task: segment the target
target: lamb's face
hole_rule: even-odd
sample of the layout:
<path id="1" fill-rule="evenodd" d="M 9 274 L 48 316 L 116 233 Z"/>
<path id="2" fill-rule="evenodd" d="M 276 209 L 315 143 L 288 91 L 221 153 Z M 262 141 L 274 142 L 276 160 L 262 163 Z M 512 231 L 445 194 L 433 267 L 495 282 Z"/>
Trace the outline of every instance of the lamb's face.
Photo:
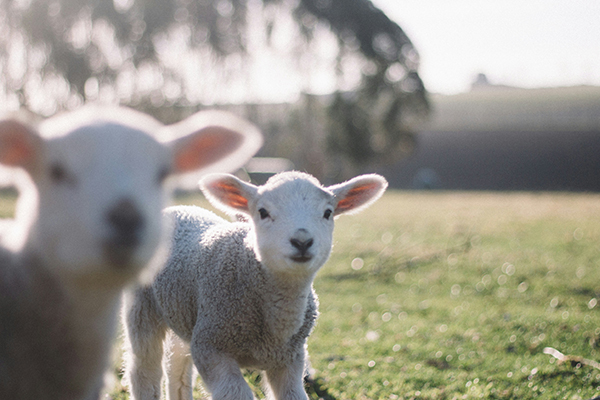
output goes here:
<path id="1" fill-rule="evenodd" d="M 328 259 L 332 245 L 332 237 L 334 225 L 333 216 L 335 208 L 334 196 L 310 180 L 297 178 L 269 184 L 260 188 L 255 202 L 250 205 L 252 219 L 255 227 L 256 237 L 256 252 L 265 266 L 278 270 L 302 275 L 315 273 Z"/>
<path id="2" fill-rule="evenodd" d="M 258 257 L 268 269 L 286 272 L 305 277 L 314 274 L 328 259 L 332 247 L 333 217 L 346 213 L 357 212 L 369 206 L 383 194 L 387 186 L 387 180 L 376 174 L 362 175 L 343 183 L 323 188 L 316 178 L 304 173 L 291 171 L 278 174 L 270 178 L 264 186 L 257 186 L 240 180 L 234 176 L 223 174 L 210 175 L 201 180 L 200 186 L 204 194 L 213 205 L 232 215 L 240 212 L 249 216 L 254 223 L 254 247 Z"/>
<path id="3" fill-rule="evenodd" d="M 108 268 L 119 274 L 134 274 L 147 263 L 155 253 L 162 235 L 161 210 L 164 204 L 163 181 L 169 173 L 171 162 L 169 149 L 150 136 L 138 130 L 113 123 L 101 123 L 74 130 L 70 134 L 48 140 L 34 178 L 39 191 L 39 206 L 40 218 L 36 227 L 38 236 L 42 238 L 43 253 L 58 266 L 87 273 Z"/>
<path id="4" fill-rule="evenodd" d="M 25 245 L 37 252 L 55 271 L 70 271 L 92 279 L 130 279 L 157 254 L 163 234 L 162 212 L 165 196 L 163 181 L 168 175 L 211 169 L 235 169 L 244 164 L 260 147 L 263 138 L 255 127 L 230 114 L 221 112 L 200 112 L 174 125 L 165 126 L 147 115 L 124 108 L 108 108 L 91 106 L 50 118 L 37 127 L 19 118 L 0 119 L 0 164 L 22 168 L 29 173 L 37 188 L 37 207 L 30 203 L 27 209 L 33 222 Z M 170 139 L 165 142 L 158 142 L 153 135 Z"/>

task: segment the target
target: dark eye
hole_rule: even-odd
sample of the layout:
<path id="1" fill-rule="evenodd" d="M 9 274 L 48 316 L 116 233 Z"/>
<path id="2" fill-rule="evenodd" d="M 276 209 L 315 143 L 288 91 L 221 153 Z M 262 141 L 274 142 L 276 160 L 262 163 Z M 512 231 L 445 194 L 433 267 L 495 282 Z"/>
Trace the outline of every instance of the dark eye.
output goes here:
<path id="1" fill-rule="evenodd" d="M 65 183 L 73 183 L 73 179 L 71 178 L 69 174 L 66 170 L 64 166 L 58 163 L 56 163 L 51 165 L 49 171 L 50 177 L 54 182 L 58 184 Z"/>
<path id="2" fill-rule="evenodd" d="M 258 211 L 260 215 L 261 219 L 265 219 L 269 217 L 269 215 L 268 211 L 264 208 L 260 208 Z"/>
<path id="3" fill-rule="evenodd" d="M 157 177 L 157 182 L 160 184 L 162 184 L 168 176 L 170 174 L 170 170 L 168 167 L 164 167 L 158 172 Z"/>
<path id="4" fill-rule="evenodd" d="M 329 220 L 332 214 L 332 210 L 328 209 L 326 210 L 325 211 L 323 217 L 328 220 Z"/>

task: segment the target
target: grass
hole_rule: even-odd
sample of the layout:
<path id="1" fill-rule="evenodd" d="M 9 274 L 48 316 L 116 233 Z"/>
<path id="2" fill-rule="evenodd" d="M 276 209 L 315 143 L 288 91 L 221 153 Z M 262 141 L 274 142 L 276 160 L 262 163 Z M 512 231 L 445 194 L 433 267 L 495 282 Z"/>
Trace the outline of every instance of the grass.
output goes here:
<path id="1" fill-rule="evenodd" d="M 599 359 L 600 323 L 596 300 L 600 295 L 600 272 L 597 267 L 600 257 L 599 238 L 600 197 L 594 195 L 414 193 L 390 193 L 371 209 L 360 215 L 338 220 L 334 254 L 315 282 L 315 287 L 320 296 L 322 316 L 309 344 L 313 365 L 331 397 L 338 399 L 528 399 L 532 398 L 585 399 L 600 394 L 600 372 L 588 366 L 558 365 L 553 358 L 543 353 L 543 347 L 551 346 L 565 353 Z"/>
<path id="2" fill-rule="evenodd" d="M 341 217 L 336 223 L 335 246 L 330 260 L 317 276 L 315 287 L 320 299 L 321 316 L 309 342 L 313 374 L 308 389 L 311 399 L 506 399 L 587 399 L 600 395 L 600 370 L 575 362 L 560 363 L 542 351 L 546 347 L 553 347 L 565 354 L 600 360 L 600 228 L 600 195 L 575 194 L 427 193 L 391 191 L 371 208 L 358 215 Z M 110 397 L 127 399 L 117 383 Z M 204 203 L 197 197 L 177 199 L 181 203 Z M 260 379 L 256 374 L 246 378 L 253 383 Z"/>

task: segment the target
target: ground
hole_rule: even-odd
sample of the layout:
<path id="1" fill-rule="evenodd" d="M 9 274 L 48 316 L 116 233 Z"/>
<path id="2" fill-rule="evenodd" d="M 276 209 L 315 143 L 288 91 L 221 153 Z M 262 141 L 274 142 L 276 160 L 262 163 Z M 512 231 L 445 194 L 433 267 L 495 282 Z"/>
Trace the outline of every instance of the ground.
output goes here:
<path id="1" fill-rule="evenodd" d="M 311 379 L 308 389 L 311 399 L 436 399 L 531 399 L 535 398 L 585 400 L 600 395 L 600 370 L 576 357 L 600 362 L 600 194 L 465 192 L 414 192 L 390 191 L 371 208 L 355 216 L 342 216 L 336 221 L 335 244 L 331 258 L 315 279 L 315 289 L 319 295 L 321 315 L 308 344 L 312 364 Z M 115 347 L 114 376 L 106 398 L 127 399 L 118 379 L 121 366 L 119 345 Z M 548 346 L 572 357 L 572 361 L 561 362 L 543 351 Z M 198 196 L 177 198 L 176 203 L 207 204 Z M 6 207 L 0 210 L 2 216 L 10 215 L 10 198 Z M 254 385 L 260 378 L 250 374 L 246 377 Z M 258 397 L 263 394 L 255 384 Z"/>

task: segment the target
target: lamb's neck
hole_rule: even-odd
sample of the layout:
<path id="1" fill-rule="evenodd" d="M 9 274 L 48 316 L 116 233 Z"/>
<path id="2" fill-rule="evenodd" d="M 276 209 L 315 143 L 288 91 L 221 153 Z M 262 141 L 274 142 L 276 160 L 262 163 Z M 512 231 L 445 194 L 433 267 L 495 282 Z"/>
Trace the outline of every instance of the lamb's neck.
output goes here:
<path id="1" fill-rule="evenodd" d="M 77 322 L 77 325 L 80 330 L 86 332 L 86 340 L 90 342 L 97 342 L 97 345 L 101 345 L 103 341 L 109 342 L 116 327 L 121 296 L 122 287 L 105 284 L 96 284 L 91 280 L 79 277 L 69 276 L 62 276 L 61 279 L 64 288 L 72 304 L 72 310 Z"/>
<path id="2" fill-rule="evenodd" d="M 112 270 L 105 266 L 98 266 L 87 268 L 83 266 L 76 270 L 57 265 L 53 257 L 47 255 L 35 223 L 28 233 L 28 239 L 24 247 L 23 254 L 28 254 L 31 258 L 39 260 L 39 272 L 44 271 L 41 275 L 47 275 L 52 281 L 57 291 L 63 294 L 68 304 L 70 317 L 77 332 L 85 333 L 79 336 L 86 346 L 93 346 L 99 348 L 108 346 L 116 329 L 122 289 L 129 280 L 129 276 L 118 274 L 112 274 L 105 272 Z M 81 272 L 82 271 L 100 271 L 95 273 Z"/>
<path id="3" fill-rule="evenodd" d="M 26 261 L 35 284 L 40 286 L 46 295 L 40 293 L 40 299 L 57 299 L 62 317 L 56 323 L 69 327 L 69 336 L 61 339 L 69 341 L 69 349 L 76 355 L 71 370 L 71 378 L 78 391 L 91 386 L 98 388 L 101 383 L 98 379 L 107 365 L 110 353 L 112 340 L 118 320 L 118 311 L 120 303 L 120 288 L 95 285 L 90 280 L 72 276 L 72 274 L 58 274 L 56 269 L 44 262 L 44 258 L 34 252 L 28 252 Z M 52 303 L 46 307 L 53 307 Z"/>
<path id="4" fill-rule="evenodd" d="M 124 286 L 125 279 L 118 280 L 111 276 L 106 277 L 104 273 L 90 274 L 66 270 L 49 262 L 51 258 L 44 256 L 43 251 L 39 251 L 36 246 L 29 244 L 23 253 L 31 260 L 31 264 L 35 265 L 36 275 L 48 278 L 55 289 L 63 294 L 74 320 L 82 328 L 89 329 L 93 332 L 97 332 L 96 326 L 100 327 L 116 325 L 118 310 L 120 303 L 121 292 Z"/>
<path id="5" fill-rule="evenodd" d="M 81 368 L 79 372 L 82 381 L 88 381 L 97 390 L 101 389 L 102 381 L 96 377 L 103 377 L 103 371 L 108 367 L 109 357 L 111 353 L 112 341 L 115 335 L 118 319 L 121 295 L 121 288 L 107 287 L 95 287 L 92 283 L 75 279 L 64 278 L 63 284 L 71 304 L 73 329 L 77 332 L 76 339 Z M 92 397 L 97 393 L 87 394 Z"/>
<path id="6" fill-rule="evenodd" d="M 272 287 L 269 288 L 266 294 L 269 300 L 265 303 L 269 305 L 265 311 L 266 320 L 272 334 L 284 341 L 286 341 L 297 332 L 304 323 L 308 301 L 310 295 L 312 290 L 312 277 L 303 277 L 293 276 L 289 274 L 272 275 Z"/>

